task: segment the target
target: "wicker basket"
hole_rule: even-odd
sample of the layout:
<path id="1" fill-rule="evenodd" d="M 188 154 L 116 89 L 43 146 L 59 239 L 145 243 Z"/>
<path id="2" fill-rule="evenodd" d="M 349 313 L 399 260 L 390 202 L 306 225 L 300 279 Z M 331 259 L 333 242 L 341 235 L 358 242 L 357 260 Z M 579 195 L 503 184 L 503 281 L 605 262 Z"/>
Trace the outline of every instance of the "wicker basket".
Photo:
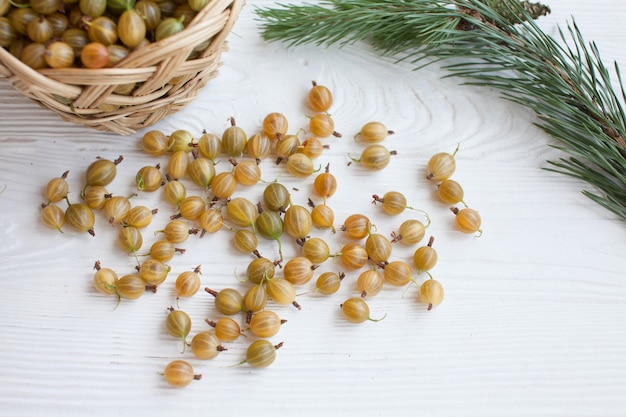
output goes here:
<path id="1" fill-rule="evenodd" d="M 65 120 L 97 129 L 127 135 L 154 124 L 165 117 L 180 110 L 193 100 L 209 80 L 217 76 L 222 52 L 227 49 L 226 40 L 246 0 L 213 0 L 203 8 L 182 32 L 134 51 L 114 68 L 96 69 L 75 68 L 34 70 L 24 64 L 0 46 L 0 72 L 19 91 L 39 104 L 56 112 Z M 115 89 L 136 82 L 136 88 L 128 95 L 114 93 Z M 194 59 L 187 59 L 192 51 L 202 45 L 208 45 Z"/>

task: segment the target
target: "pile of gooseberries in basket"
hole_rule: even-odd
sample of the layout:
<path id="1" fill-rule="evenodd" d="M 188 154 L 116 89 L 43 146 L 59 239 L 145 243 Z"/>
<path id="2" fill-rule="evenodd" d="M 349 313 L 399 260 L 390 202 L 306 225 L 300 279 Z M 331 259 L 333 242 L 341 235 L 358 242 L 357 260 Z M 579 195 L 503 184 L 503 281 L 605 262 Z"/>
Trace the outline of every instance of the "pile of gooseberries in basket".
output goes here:
<path id="1" fill-rule="evenodd" d="M 387 287 L 417 288 L 417 300 L 427 311 L 439 305 L 444 297 L 443 285 L 430 274 L 439 260 L 434 237 L 427 233 L 431 221 L 427 212 L 411 205 L 399 189 L 373 195 L 367 203 L 376 206 L 375 212 L 390 217 L 411 213 L 389 234 L 376 229 L 375 218 L 359 211 L 336 220 L 332 202 L 339 183 L 330 164 L 321 164 L 321 156 L 333 143 L 328 139 L 353 141 L 361 153 L 346 155 L 346 166 L 359 166 L 364 173 L 384 170 L 397 152 L 387 149 L 387 138 L 394 133 L 379 121 L 368 121 L 351 137 L 337 132 L 331 115 L 332 93 L 328 88 L 313 82 L 306 99 L 309 108 L 308 125 L 294 132 L 286 117 L 280 112 L 265 114 L 257 132 L 249 135 L 230 117 L 229 125 L 221 135 L 205 131 L 196 135 L 182 128 L 168 134 L 152 129 L 142 136 L 142 150 L 155 158 L 155 163 L 134 169 L 134 193 L 159 193 L 159 201 L 174 214 L 161 219 L 150 245 L 144 245 L 145 230 L 159 214 L 159 208 L 133 204 L 133 196 L 113 194 L 109 188 L 125 158 L 97 158 L 85 169 L 81 191 L 69 194 L 68 171 L 46 183 L 41 215 L 44 224 L 63 233 L 66 229 L 96 235 L 96 216 L 100 216 L 116 230 L 120 255 L 129 254 L 134 268 L 121 273 L 94 259 L 93 285 L 98 292 L 124 303 L 156 290 L 167 281 L 176 293 L 165 317 L 162 331 L 181 340 L 181 351 L 203 360 L 211 360 L 228 349 L 225 345 L 245 338 L 246 354 L 235 364 L 261 368 L 271 365 L 283 343 L 270 342 L 285 322 L 280 313 L 281 308 L 300 309 L 300 299 L 312 293 L 332 298 L 344 285 L 349 287 L 351 295 L 336 301 L 342 317 L 350 324 L 384 320 L 385 313 L 370 314 L 368 302 Z M 442 202 L 459 232 L 481 235 L 479 212 L 466 206 L 462 186 L 453 179 L 456 151 L 434 153 L 420 170 L 424 184 L 433 184 L 433 196 Z M 184 243 L 190 239 L 201 239 L 214 234 L 220 234 L 225 246 L 242 256 L 242 264 L 232 279 L 232 285 L 221 288 L 203 285 L 203 264 L 179 271 L 173 265 L 185 257 Z M 206 318 L 206 328 L 191 335 L 191 319 L 178 302 L 187 297 L 203 297 L 220 315 Z M 166 365 L 162 374 L 170 385 L 183 386 L 200 377 L 188 361 L 179 358 Z M 281 169 L 279 177 L 271 179 L 263 178 L 263 166 Z M 412 252 L 411 259 L 393 255 L 393 247 L 400 245 Z M 241 191 L 254 189 L 259 199 L 251 199 Z M 272 251 L 260 250 L 260 242 L 271 243 Z M 297 186 L 285 186 L 285 177 L 296 181 Z M 205 254 L 207 264 L 212 262 L 210 249 Z M 290 245 L 290 256 L 284 256 L 286 243 Z M 293 197 L 310 189 L 310 195 Z"/>
<path id="2" fill-rule="evenodd" d="M 132 51 L 180 32 L 210 0 L 191 0 L 180 2 L 173 0 L 0 0 L 0 46 L 6 48 L 14 56 L 33 69 L 78 67 L 87 68 L 110 68 L 123 59 Z M 206 49 L 206 43 L 195 48 L 194 53 Z"/>

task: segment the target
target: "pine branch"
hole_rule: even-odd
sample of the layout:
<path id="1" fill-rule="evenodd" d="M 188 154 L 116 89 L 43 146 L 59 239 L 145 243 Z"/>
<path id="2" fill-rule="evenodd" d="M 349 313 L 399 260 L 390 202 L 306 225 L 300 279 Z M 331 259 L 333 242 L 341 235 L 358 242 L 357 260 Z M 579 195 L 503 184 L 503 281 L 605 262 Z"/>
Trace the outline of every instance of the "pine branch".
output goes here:
<path id="1" fill-rule="evenodd" d="M 546 6 L 513 0 L 331 0 L 317 5 L 281 5 L 277 8 L 257 8 L 263 37 L 271 41 L 285 41 L 289 47 L 305 43 L 341 46 L 360 41 L 367 41 L 382 54 L 394 55 L 410 61 L 417 67 L 454 58 L 454 62 L 445 66 L 452 76 L 464 78 L 467 84 L 492 87 L 500 90 L 504 97 L 534 111 L 538 117 L 538 125 L 559 142 L 554 146 L 569 157 L 550 162 L 548 169 L 581 179 L 594 188 L 582 193 L 626 221 L 626 118 L 625 107 L 626 95 L 619 66 L 615 62 L 616 90 L 609 70 L 603 62 L 596 44 L 586 42 L 575 21 L 567 25 L 566 31 L 560 30 L 559 41 L 544 33 L 533 19 L 549 12 Z"/>
<path id="2" fill-rule="evenodd" d="M 509 22 L 514 23 L 521 20 L 525 20 L 529 15 L 533 20 L 550 13 L 550 8 L 547 6 L 540 3 L 534 3 L 526 1 L 521 1 L 520 5 L 526 14 L 517 12 L 509 7 L 506 3 L 501 0 L 482 0 L 482 2 L 494 11 L 506 18 Z"/>
<path id="3" fill-rule="evenodd" d="M 266 22 L 262 24 L 264 39 L 270 41 L 283 41 L 292 46 L 308 43 L 330 46 L 336 44 L 342 46 L 369 38 L 375 46 L 385 53 L 394 54 L 414 48 L 417 42 L 422 43 L 438 42 L 448 38 L 444 31 L 453 29 L 457 22 L 446 20 L 447 12 L 440 6 L 439 1 L 423 0 L 418 8 L 412 9 L 407 3 L 391 1 L 332 0 L 315 5 L 292 6 L 279 3 L 277 9 L 257 8 L 256 13 Z M 407 36 L 399 38 L 397 33 L 403 33 Z"/>

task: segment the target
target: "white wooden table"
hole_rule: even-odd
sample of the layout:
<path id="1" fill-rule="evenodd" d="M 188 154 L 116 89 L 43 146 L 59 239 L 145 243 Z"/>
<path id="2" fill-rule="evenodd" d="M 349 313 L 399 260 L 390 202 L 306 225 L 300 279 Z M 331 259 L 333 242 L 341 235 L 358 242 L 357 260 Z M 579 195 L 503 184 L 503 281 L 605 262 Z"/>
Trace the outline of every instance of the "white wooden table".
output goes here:
<path id="1" fill-rule="evenodd" d="M 227 367 L 240 361 L 251 338 L 234 341 L 213 361 L 197 360 L 163 329 L 168 306 L 175 304 L 173 284 L 176 274 L 201 264 L 203 286 L 245 288 L 234 276 L 242 275 L 251 257 L 234 251 L 229 230 L 184 242 L 187 252 L 172 259 L 170 276 L 157 292 L 116 306 L 115 299 L 95 293 L 91 284 L 95 259 L 123 274 L 132 272 L 135 261 L 116 246 L 116 230 L 98 216 L 95 238 L 68 231 L 62 235 L 44 227 L 38 218 L 46 181 L 70 169 L 71 199 L 77 200 L 86 166 L 97 157 L 125 156 L 110 192 L 127 195 L 134 191 L 134 175 L 140 167 L 167 160 L 145 156 L 138 142 L 145 131 L 124 138 L 69 124 L 16 93 L 5 80 L 0 80 L 0 190 L 0 243 L 0 335 L 0 416 L 193 416 L 197 415 L 512 416 L 623 416 L 626 411 L 626 232 L 625 224 L 581 194 L 585 183 L 543 170 L 547 160 L 560 157 L 527 110 L 502 100 L 494 90 L 463 87 L 434 65 L 414 73 L 409 65 L 381 59 L 363 45 L 327 49 L 306 46 L 290 49 L 261 41 L 251 5 L 272 5 L 272 1 L 254 1 L 244 9 L 234 30 L 219 78 L 211 81 L 192 105 L 154 127 L 167 133 L 184 128 L 198 135 L 205 129 L 221 134 L 232 115 L 247 132 L 255 133 L 266 113 L 278 110 L 287 116 L 294 131 L 308 123 L 303 99 L 312 79 L 331 88 L 336 98 L 331 113 L 343 138 L 324 139 L 330 146 L 316 162 L 329 167 L 339 180 L 338 193 L 329 199 L 339 227 L 347 215 L 358 211 L 371 217 L 379 232 L 389 235 L 404 219 L 421 215 L 408 211 L 397 217 L 383 216 L 370 196 L 392 190 L 404 192 L 412 206 L 428 211 L 433 221 L 426 233 L 433 236 L 441 259 L 431 274 L 443 283 L 447 295 L 442 305 L 428 312 L 416 299 L 417 289 L 386 288 L 369 301 L 373 317 L 388 315 L 380 323 L 346 324 L 338 305 L 355 291 L 356 273 L 349 273 L 339 293 L 329 297 L 313 294 L 297 296 L 303 310 L 271 304 L 287 322 L 272 342 L 285 342 L 271 368 Z M 609 1 L 551 0 L 552 14 L 539 22 L 551 35 L 573 15 L 587 40 L 596 40 L 606 59 L 626 65 L 625 5 Z M 434 200 L 432 184 L 423 179 L 426 161 L 436 151 L 453 151 L 460 143 L 455 178 L 465 186 L 466 201 L 482 214 L 484 234 L 480 238 L 455 232 L 449 207 Z M 398 152 L 387 169 L 371 173 L 348 161 L 347 154 L 361 151 L 352 137 L 366 121 L 380 120 L 397 133 L 385 143 Z M 170 389 L 159 374 L 168 360 L 186 358 L 204 377 L 184 389 Z M 192 335 L 208 328 L 203 319 L 219 317 L 209 294 L 202 292 L 179 304 L 193 319 Z M 312 179 L 294 181 L 270 160 L 261 162 L 265 181 L 277 178 L 290 186 L 295 204 L 307 204 Z M 174 210 L 157 194 L 141 194 L 131 201 L 160 209 L 144 238 L 146 251 Z M 314 229 L 310 234 L 326 239 L 335 253 L 347 239 L 342 235 Z M 258 200 L 265 184 L 238 189 L 237 194 Z M 410 261 L 414 248 L 394 246 L 393 258 Z M 268 257 L 277 257 L 275 242 L 261 239 L 260 251 Z M 284 236 L 285 256 L 295 256 L 298 248 Z M 341 270 L 340 261 L 328 261 L 317 270 Z"/>

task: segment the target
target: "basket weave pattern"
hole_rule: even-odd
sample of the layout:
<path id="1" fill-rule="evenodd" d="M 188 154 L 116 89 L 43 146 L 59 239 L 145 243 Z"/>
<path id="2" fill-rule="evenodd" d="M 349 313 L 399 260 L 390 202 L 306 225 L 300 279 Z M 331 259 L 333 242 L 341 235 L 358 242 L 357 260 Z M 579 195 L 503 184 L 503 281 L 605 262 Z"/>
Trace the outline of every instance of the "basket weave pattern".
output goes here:
<path id="1" fill-rule="evenodd" d="M 165 117 L 180 110 L 196 98 L 199 91 L 211 79 L 217 77 L 222 52 L 227 50 L 227 38 L 246 0 L 213 0 L 201 10 L 182 32 L 134 51 L 114 67 L 99 69 L 73 68 L 33 70 L 0 46 L 0 71 L 15 88 L 29 98 L 59 114 L 63 119 L 100 130 L 127 135 L 154 124 Z M 128 96 L 113 91 L 135 82 L 136 87 Z M 188 59 L 189 55 L 200 46 L 204 48 L 194 59 Z"/>

